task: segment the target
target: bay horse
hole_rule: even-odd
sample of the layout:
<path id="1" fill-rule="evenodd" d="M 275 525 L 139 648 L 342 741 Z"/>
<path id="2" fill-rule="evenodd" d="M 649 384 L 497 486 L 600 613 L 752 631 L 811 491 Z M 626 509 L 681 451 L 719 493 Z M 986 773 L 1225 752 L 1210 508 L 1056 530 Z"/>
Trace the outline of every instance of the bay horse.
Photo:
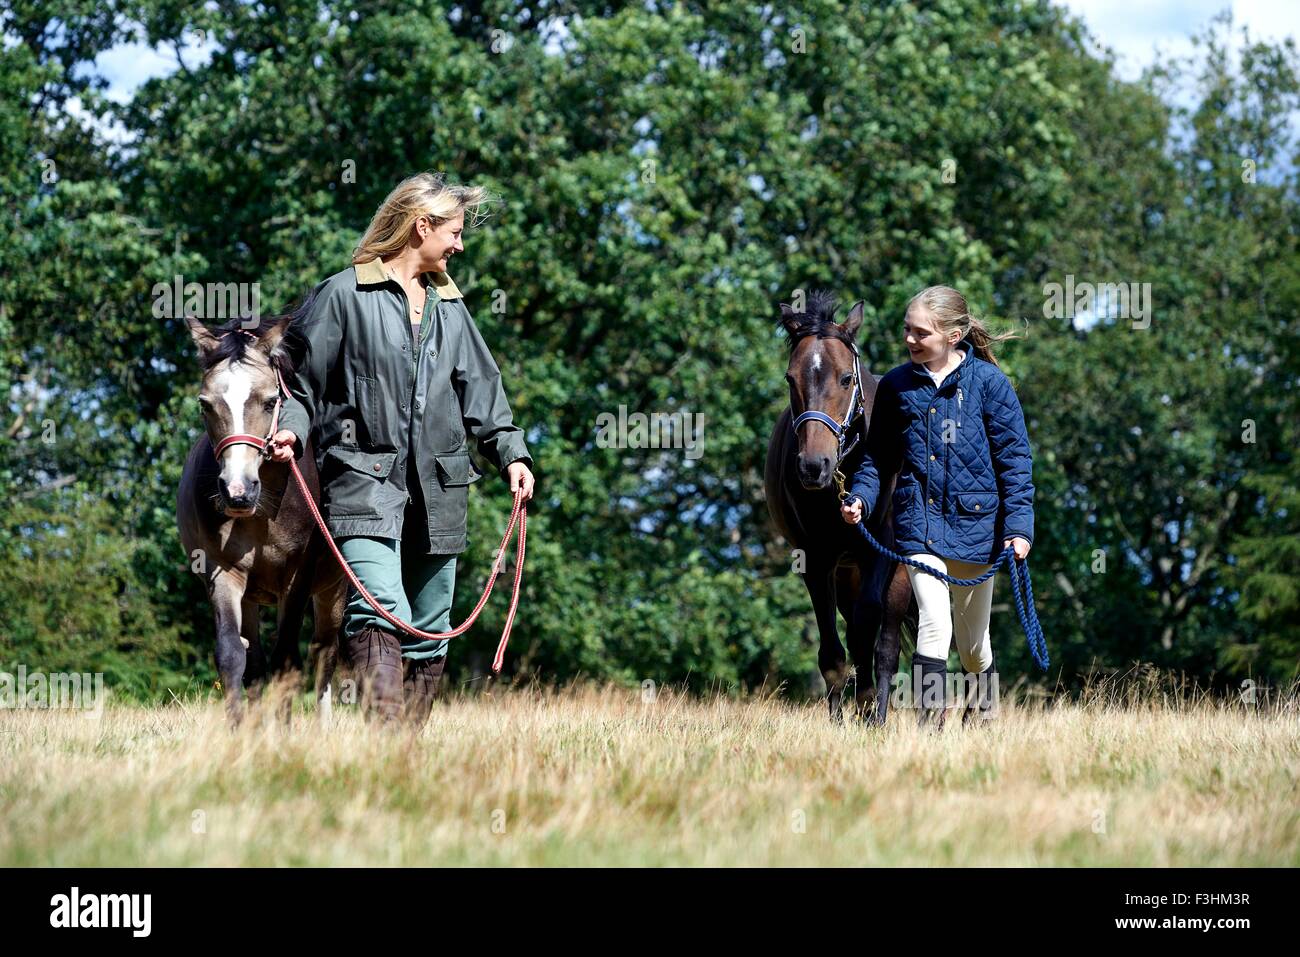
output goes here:
<path id="1" fill-rule="evenodd" d="M 765 495 L 772 524 L 802 558 L 802 574 L 813 606 L 820 639 L 818 662 L 825 684 L 831 719 L 841 722 L 850 669 L 838 631 L 836 611 L 845 619 L 848 655 L 855 669 L 854 709 L 864 722 L 883 725 L 899 660 L 900 626 L 915 608 L 907 569 L 875 553 L 856 528 L 842 521 L 835 473 L 850 477 L 863 452 L 879 376 L 863 376 L 856 338 L 863 318 L 863 301 L 856 302 L 842 324 L 835 321 L 836 302 L 829 292 L 811 292 L 805 313 L 781 302 L 781 321 L 791 351 L 786 374 L 791 404 L 779 415 L 770 439 L 765 468 Z M 872 516 L 863 516 L 878 540 L 893 546 L 890 506 L 895 476 L 882 476 L 882 491 Z M 873 645 L 875 673 L 873 685 L 870 667 Z"/>
<path id="2" fill-rule="evenodd" d="M 346 597 L 346 579 L 328 551 L 286 463 L 274 462 L 249 442 L 228 442 L 218 458 L 213 450 L 231 437 L 268 435 L 276 416 L 280 377 L 288 378 L 293 368 L 283 340 L 290 324 L 308 310 L 310 299 L 291 315 L 261 319 L 256 329 L 245 329 L 246 321 L 236 319 L 214 331 L 192 317 L 185 317 L 199 354 L 202 379 L 199 396 L 206 432 L 191 446 L 177 492 L 177 520 L 181 541 L 195 571 L 202 575 L 214 612 L 216 629 L 215 657 L 230 719 L 238 724 L 243 712 L 242 690 L 256 698 L 269 667 L 259 632 L 259 606 L 277 605 L 277 624 L 269 664 L 270 674 L 302 670 L 298 639 L 306 604 L 312 601 L 314 624 L 308 659 L 318 703 L 327 695 L 336 665 L 338 641 Z M 319 501 L 319 479 L 309 436 L 298 464 L 315 499 Z"/>

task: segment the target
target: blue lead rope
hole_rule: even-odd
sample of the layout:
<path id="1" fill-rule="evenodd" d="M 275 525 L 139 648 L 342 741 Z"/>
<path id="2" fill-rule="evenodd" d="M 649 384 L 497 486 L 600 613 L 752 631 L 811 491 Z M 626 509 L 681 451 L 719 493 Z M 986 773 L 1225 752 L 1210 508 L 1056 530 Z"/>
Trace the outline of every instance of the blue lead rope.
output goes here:
<path id="1" fill-rule="evenodd" d="M 971 587 L 981 584 L 994 576 L 1002 564 L 1008 566 L 1016 606 L 1030 652 L 1035 661 L 1045 673 L 1049 668 L 1050 662 L 1043 631 L 1036 612 L 1029 569 L 1027 560 L 1014 559 L 1014 547 L 1009 544 L 986 571 L 976 578 L 961 579 L 950 576 L 929 565 L 908 558 L 885 547 L 871 533 L 864 522 L 859 522 L 858 526 L 868 542 L 874 549 L 887 558 L 915 568 L 951 585 Z"/>

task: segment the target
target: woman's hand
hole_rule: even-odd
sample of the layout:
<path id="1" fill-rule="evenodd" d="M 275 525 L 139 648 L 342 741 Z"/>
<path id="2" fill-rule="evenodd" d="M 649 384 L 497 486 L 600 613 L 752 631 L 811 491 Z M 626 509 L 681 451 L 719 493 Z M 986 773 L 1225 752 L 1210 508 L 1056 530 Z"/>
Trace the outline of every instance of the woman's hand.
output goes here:
<path id="1" fill-rule="evenodd" d="M 288 462 L 294 458 L 294 447 L 296 440 L 296 435 L 292 431 L 281 429 L 271 438 L 271 460 L 278 462 Z"/>
<path id="2" fill-rule="evenodd" d="M 844 521 L 849 524 L 857 524 L 861 521 L 862 515 L 862 502 L 860 498 L 853 497 L 841 504 L 841 514 Z"/>
<path id="3" fill-rule="evenodd" d="M 512 495 L 521 487 L 523 491 L 523 500 L 526 502 L 532 498 L 535 480 L 533 475 L 527 466 L 521 461 L 517 461 L 510 464 L 507 468 Z"/>
<path id="4" fill-rule="evenodd" d="M 1024 560 L 1027 556 L 1031 547 L 1031 543 L 1022 537 L 1015 537 L 1004 541 L 1004 549 L 1008 546 L 1014 546 L 1015 552 L 1015 557 L 1019 560 Z"/>

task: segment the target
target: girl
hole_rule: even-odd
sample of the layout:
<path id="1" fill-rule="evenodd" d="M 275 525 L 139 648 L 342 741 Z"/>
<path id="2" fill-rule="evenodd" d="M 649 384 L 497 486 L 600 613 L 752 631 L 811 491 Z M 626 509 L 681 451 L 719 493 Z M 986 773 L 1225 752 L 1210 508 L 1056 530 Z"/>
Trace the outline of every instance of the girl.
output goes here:
<path id="1" fill-rule="evenodd" d="M 521 429 L 513 423 L 498 367 L 446 269 L 450 258 L 461 251 L 465 212 L 476 213 L 487 200 L 483 189 L 449 184 L 439 175 L 419 174 L 400 183 L 379 207 L 353 255 L 353 264 L 317 286 L 307 313 L 289 344 L 296 365 L 271 456 L 280 462 L 302 454 L 304 438 L 313 433 L 320 467 L 322 511 L 343 555 L 362 583 L 389 612 L 425 631 L 449 631 L 457 553 L 465 550 L 468 485 L 481 477 L 470 458 L 467 437 L 526 501 L 533 493 L 532 462 Z M 346 608 L 340 650 L 357 678 L 365 715 L 390 720 L 402 714 L 418 727 L 429 715 L 446 659 L 447 639 L 423 641 L 399 634 L 353 589 Z"/>
<path id="2" fill-rule="evenodd" d="M 898 472 L 892 501 L 895 544 L 900 553 L 960 579 L 981 575 L 1009 543 L 1021 559 L 1030 551 L 1034 528 L 1031 453 L 1019 400 L 992 353 L 992 344 L 1013 335 L 992 336 L 980 321 L 970 315 L 964 296 L 947 286 L 930 286 L 908 303 L 903 336 L 912 360 L 894 369 L 880 380 L 862 457 L 841 510 L 843 519 L 853 525 L 874 512 L 882 484 Z M 917 645 L 912 661 L 914 681 L 921 688 L 920 723 L 924 724 L 943 708 L 949 648 L 955 630 L 959 657 L 967 675 L 977 675 L 978 701 L 964 716 L 992 717 L 997 685 L 989 631 L 993 578 L 976 587 L 951 587 L 942 581 L 912 567 L 907 568 L 920 611 Z"/>

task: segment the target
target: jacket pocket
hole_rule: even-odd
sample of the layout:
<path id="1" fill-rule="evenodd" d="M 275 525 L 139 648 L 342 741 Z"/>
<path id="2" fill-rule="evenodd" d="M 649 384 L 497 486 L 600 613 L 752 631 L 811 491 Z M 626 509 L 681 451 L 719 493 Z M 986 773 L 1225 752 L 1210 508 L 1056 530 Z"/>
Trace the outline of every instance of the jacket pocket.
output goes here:
<path id="1" fill-rule="evenodd" d="M 456 534 L 463 535 L 466 529 L 467 517 L 468 486 L 483 476 L 474 466 L 468 450 L 460 452 L 434 455 L 438 483 L 427 489 L 431 533 L 438 535 Z"/>
<path id="2" fill-rule="evenodd" d="M 959 513 L 982 517 L 995 516 L 997 512 L 998 502 L 997 492 L 963 492 L 956 495 L 957 509 Z"/>
<path id="3" fill-rule="evenodd" d="M 355 405 L 362 418 L 365 433 L 371 446 L 382 449 L 396 449 L 398 445 L 397 440 L 397 414 L 392 402 L 386 398 L 377 379 L 368 376 L 354 375 Z"/>
<path id="4" fill-rule="evenodd" d="M 360 449 L 335 445 L 324 452 L 321 471 L 322 497 L 326 513 L 330 518 L 353 517 L 379 517 L 381 489 L 393 469 L 398 452 L 368 452 Z"/>
<path id="5" fill-rule="evenodd" d="M 956 512 L 951 523 L 953 534 L 950 538 L 950 544 L 976 549 L 984 549 L 993 541 L 998 512 L 998 496 L 996 492 L 962 492 L 955 495 Z"/>
<path id="6" fill-rule="evenodd" d="M 473 465 L 472 459 L 468 451 L 434 455 L 440 480 L 444 486 L 464 486 L 472 483 L 482 477 L 482 473 Z"/>

